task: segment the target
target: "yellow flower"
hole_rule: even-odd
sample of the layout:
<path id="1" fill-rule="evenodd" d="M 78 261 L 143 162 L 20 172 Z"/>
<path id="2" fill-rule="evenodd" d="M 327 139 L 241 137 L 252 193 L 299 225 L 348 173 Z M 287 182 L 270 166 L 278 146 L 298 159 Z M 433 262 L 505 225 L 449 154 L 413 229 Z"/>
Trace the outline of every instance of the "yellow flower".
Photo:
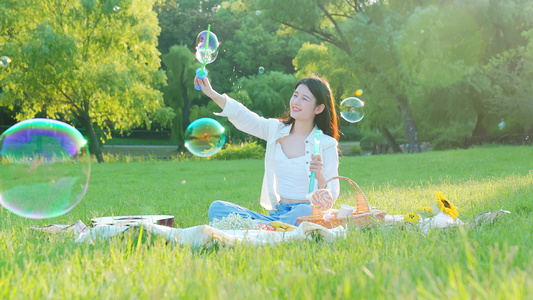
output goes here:
<path id="1" fill-rule="evenodd" d="M 434 214 L 433 210 L 431 206 L 419 206 L 417 212 L 420 215 L 426 217 L 432 217 Z"/>
<path id="2" fill-rule="evenodd" d="M 438 191 L 434 194 L 436 194 L 439 207 L 441 211 L 442 211 L 449 216 L 450 216 L 454 221 L 458 215 L 457 208 L 447 200 L 443 194 L 439 191 Z"/>
<path id="3" fill-rule="evenodd" d="M 404 221 L 415 224 L 416 223 L 418 223 L 419 219 L 419 215 L 416 214 L 412 212 L 408 212 L 404 217 Z"/>

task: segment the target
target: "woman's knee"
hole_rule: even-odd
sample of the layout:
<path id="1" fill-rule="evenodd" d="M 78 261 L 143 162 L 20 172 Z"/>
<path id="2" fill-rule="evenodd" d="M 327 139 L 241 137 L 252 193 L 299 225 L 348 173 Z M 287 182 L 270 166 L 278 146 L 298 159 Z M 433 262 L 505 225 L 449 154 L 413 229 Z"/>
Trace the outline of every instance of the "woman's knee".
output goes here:
<path id="1" fill-rule="evenodd" d="M 220 218 L 224 213 L 225 209 L 227 206 L 224 201 L 221 201 L 217 200 L 212 202 L 208 210 L 208 216 L 210 221 L 214 220 L 212 219 L 215 218 Z"/>

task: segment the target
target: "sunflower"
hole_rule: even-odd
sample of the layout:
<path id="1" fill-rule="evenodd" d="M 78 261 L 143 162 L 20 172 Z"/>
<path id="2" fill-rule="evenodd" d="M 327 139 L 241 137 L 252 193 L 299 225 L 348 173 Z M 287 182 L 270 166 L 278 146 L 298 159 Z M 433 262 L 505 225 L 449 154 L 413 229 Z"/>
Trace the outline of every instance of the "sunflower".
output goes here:
<path id="1" fill-rule="evenodd" d="M 420 216 L 412 212 L 408 212 L 404 217 L 404 221 L 415 224 L 418 223 Z"/>
<path id="2" fill-rule="evenodd" d="M 455 220 L 458 215 L 457 208 L 447 200 L 443 194 L 439 191 L 437 191 L 436 193 L 439 209 L 449 216 L 454 220 Z"/>

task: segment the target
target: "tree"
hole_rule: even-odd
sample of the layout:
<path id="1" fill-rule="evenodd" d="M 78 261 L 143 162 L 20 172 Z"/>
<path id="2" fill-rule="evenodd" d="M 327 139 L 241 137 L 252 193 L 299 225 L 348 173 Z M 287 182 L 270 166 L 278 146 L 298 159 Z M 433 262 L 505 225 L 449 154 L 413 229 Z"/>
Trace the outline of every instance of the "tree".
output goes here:
<path id="1" fill-rule="evenodd" d="M 333 46 L 342 51 L 332 52 L 337 56 L 345 56 L 342 60 L 349 63 L 344 66 L 348 78 L 358 78 L 361 86 L 370 87 L 375 91 L 381 90 L 380 94 L 392 96 L 400 109 L 410 152 L 419 152 L 418 135 L 415 121 L 412 115 L 407 87 L 411 84 L 411 80 L 405 72 L 400 68 L 394 45 L 396 35 L 401 31 L 406 19 L 417 5 L 413 1 L 389 2 L 378 1 L 371 3 L 364 1 L 355 1 L 351 2 L 338 0 L 322 1 L 293 1 L 271 0 L 269 1 L 254 1 L 255 6 L 266 14 L 272 21 L 308 34 L 317 39 Z M 382 132 L 395 151 L 401 151 L 387 127 L 382 127 Z M 378 85 L 372 85 L 378 75 L 381 79 Z"/>
<path id="2" fill-rule="evenodd" d="M 283 114 L 288 111 L 289 104 L 289 100 L 293 94 L 296 81 L 294 75 L 286 74 L 279 72 L 272 71 L 264 74 L 252 76 L 253 77 L 244 78 L 238 83 L 239 89 L 235 89 L 235 93 L 239 91 L 241 87 L 247 94 L 251 101 L 248 107 L 260 115 L 267 118 L 282 117 Z"/>
<path id="3" fill-rule="evenodd" d="M 2 47 L 11 58 L 12 63 L 6 72 L 0 73 L 3 92 L 1 103 L 11 108 L 18 105 L 22 108 L 16 117 L 20 120 L 30 118 L 41 112 L 51 118 L 60 119 L 80 125 L 87 131 L 91 151 L 99 162 L 103 162 L 97 130 L 116 129 L 122 131 L 143 123 L 149 128 L 153 117 L 163 123 L 170 121 L 173 116 L 172 109 L 164 107 L 162 95 L 156 88 L 166 83 L 165 73 L 159 70 L 160 60 L 156 47 L 159 30 L 155 13 L 151 10 L 155 0 L 127 0 L 123 1 L 101 0 L 82 0 L 78 1 L 56 0 L 33 1 L 29 0 L 4 0 L 2 14 L 9 16 L 8 21 L 2 23 Z"/>
<path id="4" fill-rule="evenodd" d="M 498 123 L 491 119 L 494 115 L 491 111 L 492 106 L 490 102 L 491 96 L 494 92 L 491 86 L 484 85 L 487 81 L 484 66 L 492 64 L 494 59 L 499 60 L 497 57 L 508 51 L 525 46 L 527 42 L 527 35 L 522 34 L 533 28 L 533 10 L 531 10 L 531 1 L 525 0 L 499 1 L 492 0 L 490 1 L 474 1 L 469 7 L 469 11 L 475 18 L 480 27 L 482 34 L 484 45 L 481 53 L 479 65 L 465 84 L 469 85 L 473 88 L 473 92 L 470 98 L 476 110 L 477 117 L 476 124 L 472 132 L 473 136 L 486 134 L 487 130 L 486 126 L 490 123 Z M 509 101 L 503 103 L 512 104 Z"/>
<path id="5" fill-rule="evenodd" d="M 202 95 L 194 87 L 193 82 L 196 70 L 199 66 L 194 56 L 186 46 L 176 46 L 170 48 L 169 53 L 162 56 L 162 59 L 165 66 L 168 79 L 168 85 L 162 89 L 164 95 L 165 103 L 175 111 L 176 115 L 172 121 L 171 134 L 171 140 L 179 143 L 180 147 L 183 145 L 184 139 L 183 135 L 187 127 L 190 123 L 190 113 L 192 101 Z"/>
<path id="6" fill-rule="evenodd" d="M 492 122 L 494 126 L 503 118 L 508 125 L 512 125 L 516 129 L 521 128 L 522 131 L 527 132 L 533 130 L 533 120 L 531 117 L 533 114 L 533 88 L 531 84 L 533 80 L 533 29 L 523 34 L 528 38 L 528 44 L 505 52 L 493 58 L 483 69 L 483 73 L 490 81 L 491 93 L 484 99 L 487 111 L 494 117 Z"/>
<path id="7" fill-rule="evenodd" d="M 329 44 L 323 43 L 317 44 L 309 43 L 305 43 L 299 51 L 293 62 L 297 70 L 297 78 L 307 77 L 311 74 L 317 74 L 328 79 L 333 93 L 334 99 L 341 101 L 346 98 L 354 96 L 356 90 L 364 86 L 373 92 L 364 95 L 359 98 L 365 102 L 365 118 L 363 122 L 356 124 L 365 130 L 370 131 L 377 128 L 392 148 L 394 152 L 401 152 L 400 148 L 389 128 L 393 128 L 398 126 L 400 117 L 397 104 L 394 103 L 392 96 L 387 93 L 381 94 L 387 90 L 374 89 L 369 87 L 378 83 L 372 82 L 371 78 L 364 78 L 360 72 L 354 72 L 353 61 L 338 48 Z M 339 126 L 342 133 L 344 127 L 353 126 L 341 118 Z"/>
<path id="8" fill-rule="evenodd" d="M 398 106 L 410 152 L 418 152 L 418 120 L 431 114 L 430 110 L 441 104 L 424 98 L 439 91 L 451 93 L 466 82 L 472 80 L 471 75 L 478 66 L 486 64 L 491 57 L 517 45 L 524 45 L 525 39 L 519 34 L 531 27 L 533 19 L 530 0 L 499 1 L 395 1 L 362 1 L 320 0 L 313 1 L 249 0 L 272 21 L 310 35 L 325 43 L 329 56 L 337 56 L 327 61 L 333 61 L 335 67 L 328 70 L 338 74 L 342 71 L 347 79 L 355 82 L 367 91 L 369 111 L 374 104 L 391 103 L 385 99 L 377 99 L 377 95 L 391 99 L 396 105 L 385 104 L 380 107 Z M 473 92 L 467 96 L 461 95 L 468 103 L 464 106 L 477 111 L 477 123 L 473 132 L 480 132 L 487 112 L 483 95 L 489 90 L 471 86 L 463 91 Z M 384 120 L 392 114 L 367 115 L 366 124 L 375 119 Z M 417 116 L 413 112 L 413 106 L 421 107 L 423 103 L 428 104 Z M 346 95 L 351 88 L 345 88 L 351 83 L 345 83 L 340 94 Z M 452 103 L 457 99 L 440 96 L 436 98 Z M 314 63 L 303 59 L 298 68 Z M 471 117 L 470 113 L 459 114 Z M 456 117 L 450 114 L 450 121 Z M 463 126 L 456 132 L 463 132 Z M 478 83 L 484 82 L 480 77 Z M 334 73 L 326 74 L 333 77 Z"/>
<path id="9" fill-rule="evenodd" d="M 187 0 L 173 1 L 175 0 L 167 0 L 165 1 L 159 1 L 154 8 L 158 15 L 161 31 L 159 39 L 158 47 L 163 54 L 168 53 L 171 47 L 175 45 L 186 46 L 191 52 L 195 53 L 196 41 L 197 35 L 211 24 L 211 31 L 217 35 L 218 39 L 221 43 L 219 47 L 219 56 L 215 63 L 208 65 L 212 85 L 217 90 L 230 90 L 232 83 L 230 80 L 233 77 L 231 73 L 234 68 L 234 62 L 225 58 L 225 53 L 227 49 L 226 41 L 233 40 L 235 30 L 241 26 L 241 19 L 235 18 L 226 10 L 221 5 L 222 1 L 211 0 L 207 1 Z"/>

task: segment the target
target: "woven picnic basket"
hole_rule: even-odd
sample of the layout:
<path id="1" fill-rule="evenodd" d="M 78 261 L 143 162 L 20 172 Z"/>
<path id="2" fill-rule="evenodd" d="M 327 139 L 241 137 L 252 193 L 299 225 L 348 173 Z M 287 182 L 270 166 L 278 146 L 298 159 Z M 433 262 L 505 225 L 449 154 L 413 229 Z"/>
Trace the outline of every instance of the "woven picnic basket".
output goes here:
<path id="1" fill-rule="evenodd" d="M 325 217 L 323 212 L 321 212 L 314 208 L 311 216 L 306 216 L 297 218 L 298 222 L 301 223 L 305 221 L 314 223 L 330 229 L 340 226 L 354 225 L 361 227 L 366 227 L 377 223 L 384 220 L 386 212 L 374 209 L 370 207 L 366 197 L 360 187 L 352 180 L 346 177 L 340 176 L 332 178 L 325 183 L 324 188 L 330 180 L 342 179 L 348 181 L 354 190 L 355 191 L 356 205 L 353 214 L 344 218 L 337 218 L 337 212 L 332 213 L 329 217 Z"/>

